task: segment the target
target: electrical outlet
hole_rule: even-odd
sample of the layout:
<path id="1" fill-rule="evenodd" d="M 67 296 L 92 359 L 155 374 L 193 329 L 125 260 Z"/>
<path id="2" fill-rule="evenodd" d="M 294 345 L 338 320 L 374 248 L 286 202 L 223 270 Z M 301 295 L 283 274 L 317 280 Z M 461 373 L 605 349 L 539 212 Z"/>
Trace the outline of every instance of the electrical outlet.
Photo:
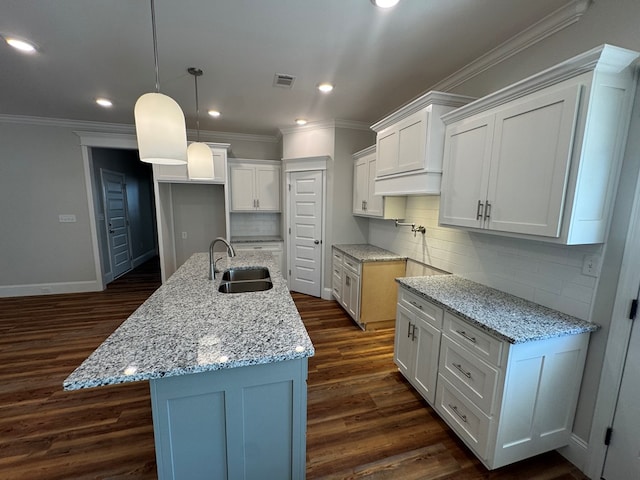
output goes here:
<path id="1" fill-rule="evenodd" d="M 181 235 L 182 237 L 182 239 L 187 239 L 188 235 L 187 236 L 187 232 L 183 231 Z"/>
<path id="2" fill-rule="evenodd" d="M 584 258 L 582 270 L 583 275 L 591 276 L 596 277 L 600 274 L 600 257 L 597 255 L 591 255 L 587 254 Z"/>

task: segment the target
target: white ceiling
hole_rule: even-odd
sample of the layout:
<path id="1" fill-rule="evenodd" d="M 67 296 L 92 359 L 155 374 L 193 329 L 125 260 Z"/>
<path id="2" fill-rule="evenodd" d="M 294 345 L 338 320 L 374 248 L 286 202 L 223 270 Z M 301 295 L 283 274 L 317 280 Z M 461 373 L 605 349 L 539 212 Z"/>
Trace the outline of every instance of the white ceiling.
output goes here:
<path id="1" fill-rule="evenodd" d="M 313 122 L 340 119 L 373 123 L 423 92 L 431 86 L 565 4 L 567 0 L 401 0 L 399 6 L 387 11 L 373 7 L 369 0 L 155 0 L 161 92 L 173 97 L 184 110 L 188 128 L 195 129 L 195 97 L 193 77 L 185 70 L 194 65 L 205 72 L 198 80 L 201 130 L 275 135 L 278 128 L 292 127 L 295 117 L 304 117 Z M 0 0 L 0 34 L 26 37 L 41 47 L 36 55 L 23 55 L 0 42 L 0 114 L 21 115 L 126 124 L 133 124 L 133 105 L 140 95 L 155 89 L 150 0 Z M 272 87 L 275 73 L 291 74 L 297 77 L 292 90 Z M 335 92 L 324 96 L 314 87 L 323 80 L 335 83 Z M 114 106 L 106 111 L 93 102 L 100 95 L 112 99 Z M 220 109 L 222 116 L 215 120 L 204 113 L 211 108 Z"/>

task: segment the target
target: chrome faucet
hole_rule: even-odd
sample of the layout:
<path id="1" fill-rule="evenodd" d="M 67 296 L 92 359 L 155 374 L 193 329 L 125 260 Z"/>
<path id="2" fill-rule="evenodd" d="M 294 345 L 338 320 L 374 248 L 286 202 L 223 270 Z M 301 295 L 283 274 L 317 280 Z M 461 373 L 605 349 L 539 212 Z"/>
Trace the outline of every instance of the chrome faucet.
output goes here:
<path id="1" fill-rule="evenodd" d="M 227 252 L 230 257 L 235 257 L 236 253 L 233 247 L 224 237 L 218 237 L 210 243 L 209 250 L 209 261 L 210 265 L 209 278 L 211 280 L 215 279 L 215 274 L 219 272 L 216 267 L 216 262 L 224 257 L 220 257 L 214 260 L 214 247 L 217 242 L 223 242 L 227 247 Z"/>

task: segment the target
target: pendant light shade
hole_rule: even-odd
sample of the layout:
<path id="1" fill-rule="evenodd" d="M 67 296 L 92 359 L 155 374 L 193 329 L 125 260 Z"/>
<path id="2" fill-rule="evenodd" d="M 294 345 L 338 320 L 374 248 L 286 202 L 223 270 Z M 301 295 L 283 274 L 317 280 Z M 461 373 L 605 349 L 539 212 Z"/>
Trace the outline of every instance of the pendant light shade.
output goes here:
<path id="1" fill-rule="evenodd" d="M 199 108 L 198 93 L 197 78 L 203 75 L 203 71 L 199 68 L 191 67 L 187 69 L 188 73 L 194 76 L 196 111 L 197 141 L 190 144 L 187 150 L 188 164 L 187 162 L 188 175 L 190 179 L 214 179 L 214 170 L 213 155 L 211 150 L 208 145 L 200 142 L 199 121 Z"/>
<path id="2" fill-rule="evenodd" d="M 148 93 L 141 96 L 135 104 L 134 111 L 137 141 L 140 158 L 143 162 L 165 165 L 183 165 L 187 162 L 186 131 L 184 114 L 177 103 L 171 97 L 158 93 Z"/>
<path id="3" fill-rule="evenodd" d="M 154 0 L 150 0 L 151 8 L 154 55 L 156 82 L 156 92 L 144 94 L 137 100 L 134 109 L 134 114 L 139 154 L 141 161 L 149 163 L 164 165 L 183 165 L 187 163 L 187 148 L 185 118 L 180 106 L 171 98 L 160 93 L 157 44 Z"/>
<path id="4" fill-rule="evenodd" d="M 213 156 L 210 148 L 207 144 L 199 142 L 194 142 L 189 145 L 187 150 L 188 162 L 187 166 L 189 178 L 194 179 L 212 179 L 215 177 L 214 172 Z"/>

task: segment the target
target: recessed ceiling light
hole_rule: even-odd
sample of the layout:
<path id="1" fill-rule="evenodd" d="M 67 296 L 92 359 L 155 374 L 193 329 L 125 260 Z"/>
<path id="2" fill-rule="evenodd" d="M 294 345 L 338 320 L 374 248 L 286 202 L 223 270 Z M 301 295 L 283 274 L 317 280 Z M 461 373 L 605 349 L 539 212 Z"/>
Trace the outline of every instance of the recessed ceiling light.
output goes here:
<path id="1" fill-rule="evenodd" d="M 390 8 L 396 5 L 399 1 L 400 0 L 371 0 L 372 3 L 376 6 L 380 8 Z"/>
<path id="2" fill-rule="evenodd" d="M 330 83 L 325 82 L 318 85 L 318 90 L 319 90 L 324 93 L 328 93 L 331 92 L 334 88 L 334 86 Z"/>
<path id="3" fill-rule="evenodd" d="M 211 116 L 215 118 L 220 117 L 221 113 L 219 111 L 215 110 L 209 110 L 208 113 Z"/>
<path id="4" fill-rule="evenodd" d="M 6 43 L 18 50 L 25 53 L 33 53 L 37 51 L 36 45 L 32 43 L 25 40 L 14 37 L 5 37 Z"/>
<path id="5" fill-rule="evenodd" d="M 96 101 L 97 104 L 103 107 L 110 107 L 114 104 L 111 101 L 105 98 L 97 98 Z"/>
<path id="6" fill-rule="evenodd" d="M 299 125 L 303 125 L 307 124 L 307 120 L 303 118 L 297 118 L 295 121 L 296 124 Z"/>

